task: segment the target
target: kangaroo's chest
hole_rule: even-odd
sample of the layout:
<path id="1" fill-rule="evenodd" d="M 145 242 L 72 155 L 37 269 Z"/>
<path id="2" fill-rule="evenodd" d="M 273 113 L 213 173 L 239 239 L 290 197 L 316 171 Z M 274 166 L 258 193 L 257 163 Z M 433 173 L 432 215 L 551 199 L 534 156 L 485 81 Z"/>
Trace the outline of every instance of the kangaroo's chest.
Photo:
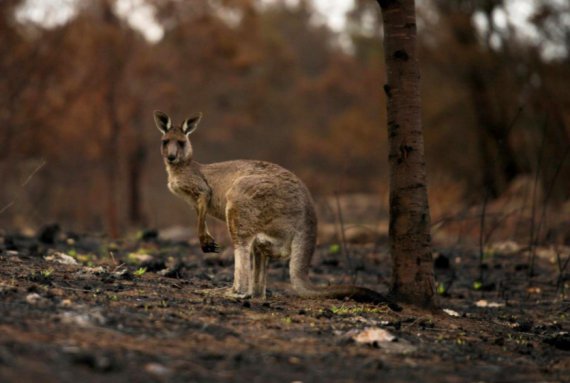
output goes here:
<path id="1" fill-rule="evenodd" d="M 181 179 L 177 177 L 171 176 L 168 179 L 168 189 L 175 195 L 192 205 L 195 205 L 201 193 L 205 192 L 204 191 L 202 186 L 195 182 L 187 182 L 187 180 Z"/>

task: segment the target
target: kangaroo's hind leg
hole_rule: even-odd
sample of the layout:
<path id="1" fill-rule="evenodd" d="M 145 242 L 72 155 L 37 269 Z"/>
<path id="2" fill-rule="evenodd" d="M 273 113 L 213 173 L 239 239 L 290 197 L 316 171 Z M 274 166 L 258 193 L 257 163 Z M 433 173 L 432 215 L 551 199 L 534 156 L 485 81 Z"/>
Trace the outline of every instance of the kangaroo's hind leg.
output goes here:
<path id="1" fill-rule="evenodd" d="M 226 217 L 228 228 L 234 249 L 234 281 L 232 291 L 229 295 L 244 298 L 251 296 L 252 289 L 253 261 L 253 254 L 254 236 L 244 229 L 244 219 L 242 211 L 234 206 L 229 200 L 226 209 Z"/>
<path id="2" fill-rule="evenodd" d="M 234 257 L 235 261 L 234 270 L 234 281 L 231 295 L 240 298 L 246 298 L 251 297 L 252 285 L 253 263 L 252 243 L 247 245 L 234 245 Z"/>
<path id="3" fill-rule="evenodd" d="M 253 276 L 250 287 L 251 289 L 251 297 L 256 298 L 265 299 L 266 297 L 267 271 L 267 267 L 269 259 L 269 255 L 268 250 L 264 245 L 257 243 L 253 245 Z"/>

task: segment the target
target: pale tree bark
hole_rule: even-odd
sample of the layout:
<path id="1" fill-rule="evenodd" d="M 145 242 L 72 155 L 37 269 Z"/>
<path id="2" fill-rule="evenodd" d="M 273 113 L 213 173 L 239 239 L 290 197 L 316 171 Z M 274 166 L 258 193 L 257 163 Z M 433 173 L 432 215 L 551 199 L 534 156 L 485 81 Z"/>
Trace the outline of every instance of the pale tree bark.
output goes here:
<path id="1" fill-rule="evenodd" d="M 419 66 L 416 56 L 416 21 L 414 0 L 377 0 L 382 9 L 384 29 L 384 46 L 387 71 L 387 82 L 385 90 L 387 96 L 390 176 L 390 223 L 389 230 L 391 255 L 393 262 L 392 293 L 398 300 L 424 306 L 433 306 L 435 297 L 433 266 L 431 250 L 430 217 L 427 193 L 426 170 L 421 116 L 420 75 Z"/>

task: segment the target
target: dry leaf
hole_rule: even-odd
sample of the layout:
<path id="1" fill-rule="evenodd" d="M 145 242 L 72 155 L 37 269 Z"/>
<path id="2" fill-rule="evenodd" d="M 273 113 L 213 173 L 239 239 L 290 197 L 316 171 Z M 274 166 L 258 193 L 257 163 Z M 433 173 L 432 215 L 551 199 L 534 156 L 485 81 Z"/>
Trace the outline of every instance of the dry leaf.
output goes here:
<path id="1" fill-rule="evenodd" d="M 461 315 L 457 312 L 453 310 L 449 309 L 443 309 L 444 312 L 449 315 L 455 317 L 460 317 Z"/>
<path id="2" fill-rule="evenodd" d="M 392 342 L 396 340 L 396 336 L 387 331 L 383 329 L 377 328 L 372 328 L 368 327 L 352 336 L 352 339 L 357 343 L 366 344 L 370 344 L 388 342 Z"/>
<path id="3" fill-rule="evenodd" d="M 488 308 L 496 308 L 503 307 L 506 305 L 503 303 L 493 302 L 489 302 L 486 300 L 480 300 L 475 303 L 475 304 L 477 307 Z"/>

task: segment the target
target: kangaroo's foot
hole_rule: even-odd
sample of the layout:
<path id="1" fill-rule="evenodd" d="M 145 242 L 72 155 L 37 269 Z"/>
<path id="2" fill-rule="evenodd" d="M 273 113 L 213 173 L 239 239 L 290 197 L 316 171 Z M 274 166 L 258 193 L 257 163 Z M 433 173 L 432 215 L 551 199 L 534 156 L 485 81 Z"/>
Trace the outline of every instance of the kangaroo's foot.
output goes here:
<path id="1" fill-rule="evenodd" d="M 222 249 L 220 245 L 219 245 L 215 242 L 214 238 L 207 234 L 205 234 L 199 238 L 202 251 L 205 253 L 219 253 Z"/>
<path id="2" fill-rule="evenodd" d="M 219 288 L 212 288 L 196 290 L 196 292 L 207 297 L 211 297 L 226 298 L 227 296 L 233 292 L 232 287 L 223 287 Z"/>
<path id="3" fill-rule="evenodd" d="M 203 289 L 195 291 L 205 296 L 212 297 L 228 298 L 237 299 L 250 299 L 252 294 L 243 293 L 235 291 L 233 287 L 224 287 L 220 288 Z"/>
<path id="4" fill-rule="evenodd" d="M 247 293 L 238 292 L 231 288 L 232 289 L 227 289 L 229 290 L 225 292 L 224 296 L 228 298 L 239 299 L 249 299 L 252 297 L 251 294 Z"/>

